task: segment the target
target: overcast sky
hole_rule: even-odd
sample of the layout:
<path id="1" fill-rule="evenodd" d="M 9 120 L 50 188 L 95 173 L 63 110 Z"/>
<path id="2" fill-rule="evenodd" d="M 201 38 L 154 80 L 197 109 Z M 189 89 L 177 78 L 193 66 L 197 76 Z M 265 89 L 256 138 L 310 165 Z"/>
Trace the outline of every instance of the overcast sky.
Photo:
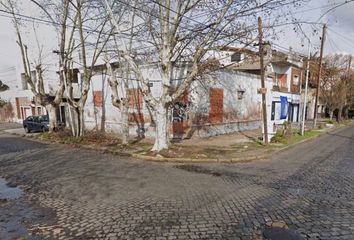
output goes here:
<path id="1" fill-rule="evenodd" d="M 301 21 L 316 22 L 326 23 L 328 27 L 325 49 L 326 54 L 336 52 L 354 54 L 354 2 L 350 2 L 336 9 L 325 15 L 320 20 L 319 18 L 336 4 L 341 4 L 346 0 L 311 0 L 300 8 L 293 8 L 294 16 Z M 7 74 L 5 70 L 19 62 L 20 56 L 11 20 L 7 18 L 5 13 L 0 13 L 0 78 Z M 307 43 L 300 33 L 295 33 L 292 26 L 284 26 L 277 29 L 279 33 L 279 40 L 276 42 L 279 48 L 289 49 L 290 46 L 297 52 L 307 53 Z M 312 52 L 318 51 L 320 41 L 319 37 L 321 33 L 322 25 L 316 25 L 317 29 L 307 23 L 301 26 L 310 38 L 312 45 Z M 42 40 L 46 38 L 46 42 L 55 43 L 55 36 L 47 36 L 48 31 L 39 34 Z M 25 14 L 31 15 L 32 8 L 25 7 L 29 11 Z M 50 55 L 51 50 L 47 48 L 47 55 Z M 30 26 L 26 31 L 34 31 Z"/>
<path id="2" fill-rule="evenodd" d="M 334 53 L 336 52 L 354 55 L 354 2 L 350 2 L 327 13 L 327 11 L 333 8 L 333 6 L 338 5 L 345 2 L 345 0 L 312 0 L 298 9 L 294 9 L 294 15 L 301 21 L 326 23 L 327 27 L 325 47 L 325 54 Z M 286 48 L 293 47 L 294 50 L 306 53 L 307 51 L 307 41 L 302 34 L 296 33 L 290 25 L 279 29 L 285 32 L 279 35 L 281 36 L 278 44 Z M 322 25 L 320 24 L 316 25 L 302 24 L 303 30 L 311 40 L 312 48 L 312 52 L 318 52 L 320 44 L 320 37 L 322 33 Z"/>

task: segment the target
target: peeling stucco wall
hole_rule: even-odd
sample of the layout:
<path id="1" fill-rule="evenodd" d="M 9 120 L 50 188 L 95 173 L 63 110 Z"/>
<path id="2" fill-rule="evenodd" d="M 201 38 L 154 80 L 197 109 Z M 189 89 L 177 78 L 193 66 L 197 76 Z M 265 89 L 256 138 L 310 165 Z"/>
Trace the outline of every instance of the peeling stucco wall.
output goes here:
<path id="1" fill-rule="evenodd" d="M 190 99 L 191 103 L 191 111 L 194 112 L 193 116 L 191 129 L 194 135 L 202 137 L 243 131 L 257 129 L 261 128 L 262 121 L 261 102 L 261 95 L 256 91 L 261 87 L 260 76 L 257 75 L 229 70 L 222 70 L 204 77 L 199 81 L 195 81 L 191 87 L 191 95 Z M 208 119 L 210 108 L 210 88 L 216 88 L 223 89 L 223 121 L 220 123 L 211 123 Z"/>

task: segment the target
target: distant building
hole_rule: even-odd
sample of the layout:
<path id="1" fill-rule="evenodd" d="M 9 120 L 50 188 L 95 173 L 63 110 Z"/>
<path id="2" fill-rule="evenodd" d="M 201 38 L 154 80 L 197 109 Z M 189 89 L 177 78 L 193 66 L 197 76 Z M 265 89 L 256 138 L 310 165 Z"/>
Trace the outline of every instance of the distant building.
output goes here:
<path id="1" fill-rule="evenodd" d="M 265 73 L 266 78 L 272 82 L 271 87 L 267 87 L 267 92 L 266 96 L 267 106 L 268 126 L 269 138 L 273 136 L 277 130 L 277 126 L 282 124 L 286 121 L 296 123 L 300 121 L 300 114 L 301 110 L 300 106 L 301 100 L 301 89 L 303 73 L 303 63 L 301 58 L 291 51 L 286 53 L 272 50 L 270 45 L 267 43 L 264 47 L 265 53 L 264 59 Z M 249 73 L 260 75 L 260 59 L 257 52 L 252 52 L 248 51 L 245 55 L 243 61 L 233 63 L 229 68 Z"/>
<path id="2" fill-rule="evenodd" d="M 2 78 L 3 83 L 5 83 L 10 88 L 4 92 L 0 92 L 0 97 L 8 103 L 5 105 L 1 114 L 1 120 L 5 121 L 20 122 L 27 117 L 33 115 L 37 115 L 46 114 L 45 108 L 37 104 L 33 100 L 33 94 L 29 89 L 28 85 L 20 71 L 15 67 L 11 67 L 8 71 L 5 77 Z M 35 71 L 32 71 L 33 79 L 36 79 Z"/>

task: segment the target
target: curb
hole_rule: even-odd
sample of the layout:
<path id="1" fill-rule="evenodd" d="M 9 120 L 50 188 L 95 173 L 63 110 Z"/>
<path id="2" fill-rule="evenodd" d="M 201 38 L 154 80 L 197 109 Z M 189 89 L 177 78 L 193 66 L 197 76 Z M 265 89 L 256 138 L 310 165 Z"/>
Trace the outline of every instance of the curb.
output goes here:
<path id="1" fill-rule="evenodd" d="M 156 162 L 185 163 L 236 163 L 249 162 L 255 160 L 256 160 L 266 159 L 272 155 L 269 154 L 264 154 L 256 156 L 251 156 L 235 158 L 227 159 L 207 158 L 198 159 L 192 158 L 168 158 L 160 156 L 150 156 L 134 153 L 130 155 L 132 156 L 131 157 L 137 158 L 143 160 Z"/>
<path id="2" fill-rule="evenodd" d="M 85 145 L 75 144 L 74 147 L 76 147 L 88 150 L 94 150 L 99 151 L 103 153 L 108 153 L 113 155 L 117 155 L 136 158 L 136 159 L 154 162 L 167 163 L 244 163 L 256 160 L 264 160 L 269 158 L 275 153 L 284 151 L 290 148 L 305 142 L 311 141 L 320 137 L 325 134 L 338 131 L 354 125 L 354 123 L 348 125 L 340 126 L 329 129 L 318 135 L 300 141 L 286 146 L 281 148 L 272 150 L 270 153 L 266 153 L 259 155 L 255 156 L 248 156 L 228 159 L 208 158 L 167 158 L 160 155 L 158 156 L 150 156 L 137 153 L 119 153 L 111 151 L 105 148 L 96 148 L 89 145 Z M 65 144 L 58 142 L 52 142 L 39 139 L 34 136 L 29 136 L 25 134 L 14 133 L 3 131 L 4 132 L 11 135 L 16 135 L 24 138 L 28 138 L 34 141 L 50 144 L 52 143 L 57 144 Z"/>
<path id="3" fill-rule="evenodd" d="M 188 162 L 204 163 L 213 162 L 218 162 L 219 160 L 215 158 L 216 159 L 210 159 L 206 158 L 202 159 L 182 158 L 168 158 L 161 156 L 149 156 L 141 154 L 133 153 L 131 156 L 139 159 L 156 162 L 177 162 L 175 163 Z"/>
<path id="4" fill-rule="evenodd" d="M 132 157 L 143 160 L 157 162 L 183 163 L 244 163 L 256 160 L 260 160 L 269 158 L 275 153 L 281 152 L 300 144 L 311 141 L 320 137 L 328 133 L 338 131 L 350 126 L 354 125 L 354 123 L 348 125 L 336 127 L 327 130 L 323 132 L 316 136 L 311 137 L 300 141 L 286 146 L 278 149 L 276 149 L 269 153 L 256 156 L 251 156 L 235 158 L 227 159 L 205 158 L 201 159 L 187 158 L 168 158 L 161 156 L 149 156 L 135 153 L 131 154 L 131 158 Z"/>
<path id="5" fill-rule="evenodd" d="M 318 135 L 316 136 L 311 137 L 289 145 L 279 149 L 274 150 L 273 153 L 280 152 L 284 151 L 290 148 L 300 144 L 314 140 L 324 135 L 329 133 L 334 132 L 345 129 L 346 128 L 354 125 L 354 123 L 351 124 L 342 126 L 340 126 L 336 127 L 328 129 L 329 130 L 324 131 Z"/>

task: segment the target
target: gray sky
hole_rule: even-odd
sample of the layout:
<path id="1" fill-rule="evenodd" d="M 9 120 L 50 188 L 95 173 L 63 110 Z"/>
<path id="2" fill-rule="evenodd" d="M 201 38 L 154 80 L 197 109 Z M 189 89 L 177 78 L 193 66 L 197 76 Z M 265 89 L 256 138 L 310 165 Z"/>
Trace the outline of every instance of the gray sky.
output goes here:
<path id="1" fill-rule="evenodd" d="M 335 4 L 339 4 L 345 2 L 345 0 L 312 0 L 300 8 L 292 9 L 296 18 L 302 21 L 316 22 L 319 21 L 328 24 L 328 29 L 325 50 L 325 54 L 337 52 L 354 54 L 354 2 L 351 2 L 334 10 L 327 14 L 319 20 L 320 16 L 323 14 Z M 0 13 L 0 77 L 6 74 L 5 70 L 19 63 L 20 57 L 12 24 L 10 19 L 5 17 L 6 13 Z M 307 53 L 307 42 L 304 43 L 304 38 L 293 30 L 292 26 L 278 27 L 277 32 L 281 32 L 276 43 L 284 49 L 289 49 L 290 45 L 295 51 Z M 312 52 L 318 51 L 318 47 L 320 42 L 321 26 L 317 25 L 316 33 L 314 28 L 307 24 L 303 24 L 303 30 L 307 33 L 313 33 L 309 34 L 313 47 Z M 48 36 L 48 28 L 38 33 L 42 41 L 45 40 L 46 44 L 50 43 L 50 47 L 44 50 L 44 53 L 49 56 L 56 43 L 55 34 Z M 27 10 L 23 13 L 27 15 L 34 15 L 30 13 L 39 11 L 33 11 L 33 7 L 29 6 L 24 2 L 22 8 Z M 32 46 L 36 47 L 33 35 L 30 39 Z M 31 26 L 26 29 L 28 33 L 34 30 Z"/>
<path id="2" fill-rule="evenodd" d="M 328 27 L 327 32 L 325 46 L 325 54 L 334 53 L 334 52 L 350 54 L 354 55 L 354 2 L 348 3 L 326 14 L 325 13 L 335 5 L 345 2 L 345 0 L 312 0 L 300 8 L 294 10 L 295 14 L 294 15 L 301 21 L 326 23 Z M 307 41 L 302 34 L 295 33 L 292 26 L 287 26 L 279 29 L 284 31 L 278 43 L 280 46 L 287 48 L 292 47 L 297 51 L 305 53 L 307 52 Z M 322 25 L 318 25 L 302 24 L 303 29 L 311 40 L 312 48 L 312 52 L 319 52 L 320 38 L 322 32 Z M 321 19 L 319 18 L 324 14 L 325 14 Z"/>

